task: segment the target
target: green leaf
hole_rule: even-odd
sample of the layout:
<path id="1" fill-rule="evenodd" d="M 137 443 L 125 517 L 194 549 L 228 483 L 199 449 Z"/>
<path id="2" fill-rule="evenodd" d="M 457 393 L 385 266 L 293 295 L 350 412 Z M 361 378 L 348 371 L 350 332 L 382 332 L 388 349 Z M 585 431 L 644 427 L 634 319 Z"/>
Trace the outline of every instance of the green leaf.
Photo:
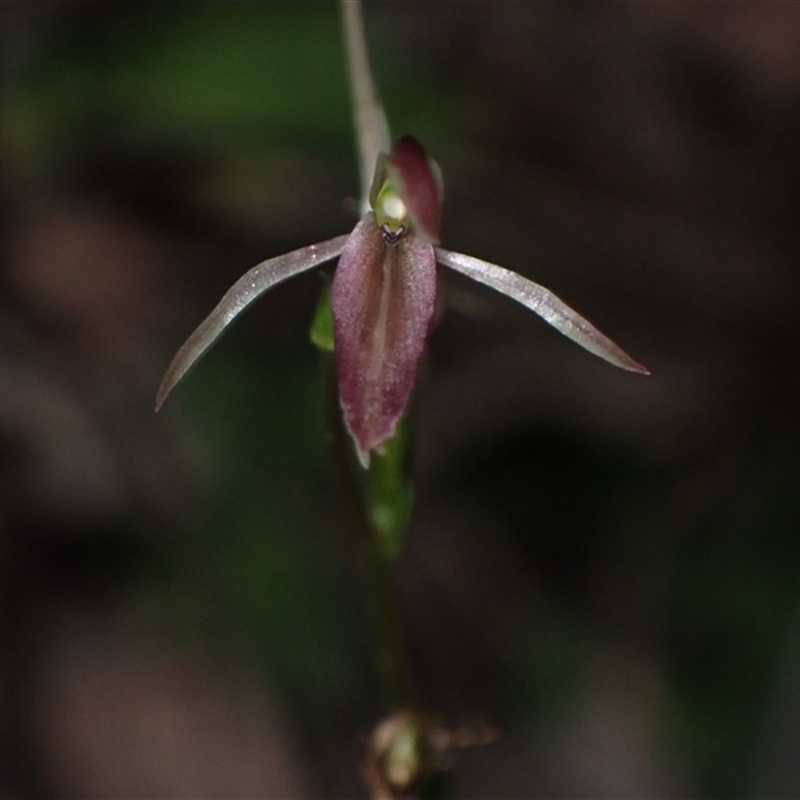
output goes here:
<path id="1" fill-rule="evenodd" d="M 331 283 L 329 276 L 323 274 L 324 285 L 315 312 L 310 331 L 310 337 L 312 344 L 322 352 L 333 353 L 335 345 L 334 338 L 334 328 L 332 308 L 330 303 Z"/>

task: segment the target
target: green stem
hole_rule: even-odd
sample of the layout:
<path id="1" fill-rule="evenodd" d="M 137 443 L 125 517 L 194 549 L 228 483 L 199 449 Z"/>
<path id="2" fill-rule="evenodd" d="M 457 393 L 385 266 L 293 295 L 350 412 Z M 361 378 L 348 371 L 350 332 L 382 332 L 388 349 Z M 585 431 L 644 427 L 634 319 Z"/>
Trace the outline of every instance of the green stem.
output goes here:
<path id="1" fill-rule="evenodd" d="M 395 577 L 391 563 L 373 542 L 365 547 L 364 557 L 367 561 L 367 573 L 371 598 L 377 662 L 380 673 L 383 679 L 388 699 L 394 710 L 409 707 L 414 704 L 414 689 L 410 666 L 408 662 Z"/>
<path id="2" fill-rule="evenodd" d="M 356 524 L 355 528 L 365 580 L 369 613 L 371 618 L 376 661 L 383 680 L 390 705 L 396 710 L 413 704 L 414 694 L 410 667 L 407 658 L 400 606 L 393 569 L 394 552 L 388 551 L 380 532 L 373 523 L 375 512 L 371 507 L 369 486 L 374 477 L 369 474 L 380 466 L 374 463 L 366 473 L 357 461 L 352 441 L 344 426 L 339 405 L 333 353 L 321 348 L 321 363 L 326 401 L 326 422 L 329 442 L 345 496 Z"/>

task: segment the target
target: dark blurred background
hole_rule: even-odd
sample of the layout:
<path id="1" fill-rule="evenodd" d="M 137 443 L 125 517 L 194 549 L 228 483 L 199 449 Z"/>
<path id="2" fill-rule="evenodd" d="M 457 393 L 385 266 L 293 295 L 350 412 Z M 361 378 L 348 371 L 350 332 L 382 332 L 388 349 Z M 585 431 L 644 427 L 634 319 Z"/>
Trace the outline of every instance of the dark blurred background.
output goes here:
<path id="1" fill-rule="evenodd" d="M 463 753 L 454 765 L 456 797 L 798 796 L 800 782 L 800 4 L 788 3 L 369 2 L 367 3 L 365 11 L 375 70 L 394 131 L 416 134 L 439 161 L 446 179 L 445 246 L 501 263 L 551 287 L 652 370 L 649 379 L 624 373 L 590 357 L 513 302 L 443 273 L 441 313 L 418 394 L 415 451 L 418 504 L 399 576 L 421 698 L 451 724 L 487 718 L 505 731 L 497 744 Z M 358 182 L 336 5 L 331 2 L 192 3 L 8 2 L 0 8 L 0 797 L 364 797 L 356 764 L 360 740 L 385 710 L 373 666 L 349 524 L 324 447 L 318 362 L 306 335 L 321 281 L 312 273 L 281 286 L 250 311 L 155 417 L 155 389 L 173 352 L 234 280 L 257 261 L 352 228 Z"/>

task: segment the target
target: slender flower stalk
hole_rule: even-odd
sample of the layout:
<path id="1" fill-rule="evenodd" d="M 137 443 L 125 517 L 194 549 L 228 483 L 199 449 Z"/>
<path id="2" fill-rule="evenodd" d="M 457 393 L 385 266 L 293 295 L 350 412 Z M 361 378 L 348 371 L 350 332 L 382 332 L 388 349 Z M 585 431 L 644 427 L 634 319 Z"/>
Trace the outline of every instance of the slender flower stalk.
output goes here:
<path id="1" fill-rule="evenodd" d="M 388 125 L 372 76 L 364 33 L 364 28 L 360 0 L 341 0 L 341 18 L 346 48 L 358 149 L 361 186 L 360 212 L 362 216 L 369 210 L 369 195 L 373 177 L 373 170 L 380 154 L 390 150 L 390 137 Z"/>

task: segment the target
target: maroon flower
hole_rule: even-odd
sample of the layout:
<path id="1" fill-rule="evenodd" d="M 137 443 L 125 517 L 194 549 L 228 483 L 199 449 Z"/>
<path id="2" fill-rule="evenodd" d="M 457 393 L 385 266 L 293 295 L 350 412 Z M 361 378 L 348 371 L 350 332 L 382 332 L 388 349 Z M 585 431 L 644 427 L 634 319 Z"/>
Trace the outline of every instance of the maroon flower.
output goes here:
<path id="1" fill-rule="evenodd" d="M 334 275 L 331 298 L 335 333 L 335 348 L 340 399 L 346 424 L 354 439 L 360 459 L 366 466 L 371 451 L 390 438 L 408 403 L 435 306 L 436 292 L 436 263 L 432 241 L 438 241 L 441 216 L 441 189 L 425 152 L 413 137 L 400 137 L 390 157 L 380 157 L 370 199 L 372 210 L 359 222 L 344 248 Z"/>
<path id="2" fill-rule="evenodd" d="M 362 464 L 367 467 L 371 452 L 380 448 L 391 437 L 407 406 L 435 306 L 437 261 L 520 302 L 584 348 L 623 369 L 647 374 L 647 370 L 548 290 L 511 271 L 476 258 L 438 248 L 443 194 L 439 169 L 416 140 L 405 135 L 396 141 L 393 152 L 379 157 L 370 197 L 371 209 L 349 235 L 342 236 L 264 261 L 240 278 L 176 354 L 165 375 L 157 395 L 156 408 L 241 311 L 277 283 L 340 256 L 333 280 L 331 299 L 340 400 L 346 422 Z"/>

